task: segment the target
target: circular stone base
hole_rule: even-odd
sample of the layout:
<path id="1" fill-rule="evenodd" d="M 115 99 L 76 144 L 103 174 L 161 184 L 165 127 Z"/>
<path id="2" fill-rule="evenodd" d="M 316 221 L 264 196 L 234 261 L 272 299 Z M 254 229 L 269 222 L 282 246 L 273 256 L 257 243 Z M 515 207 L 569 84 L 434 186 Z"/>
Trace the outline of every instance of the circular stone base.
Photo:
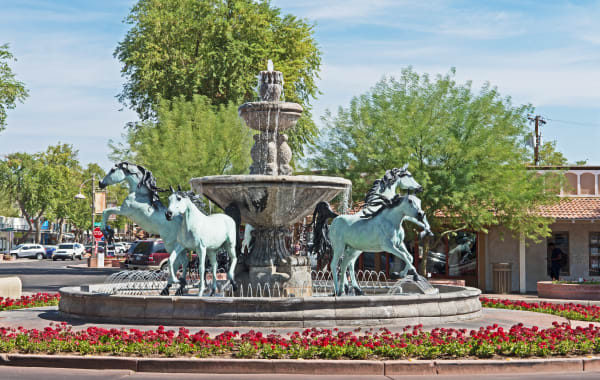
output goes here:
<path id="1" fill-rule="evenodd" d="M 348 326 L 411 325 L 422 323 L 441 323 L 478 318 L 481 314 L 480 290 L 475 288 L 441 285 L 437 285 L 440 294 L 361 296 L 285 298 L 247 298 L 180 296 L 129 296 L 92 293 L 103 284 L 86 287 L 90 291 L 83 291 L 78 287 L 65 287 L 60 289 L 59 311 L 65 316 L 82 318 L 91 322 L 106 322 L 130 324 L 154 324 L 190 326 L 273 327 L 329 327 Z"/>

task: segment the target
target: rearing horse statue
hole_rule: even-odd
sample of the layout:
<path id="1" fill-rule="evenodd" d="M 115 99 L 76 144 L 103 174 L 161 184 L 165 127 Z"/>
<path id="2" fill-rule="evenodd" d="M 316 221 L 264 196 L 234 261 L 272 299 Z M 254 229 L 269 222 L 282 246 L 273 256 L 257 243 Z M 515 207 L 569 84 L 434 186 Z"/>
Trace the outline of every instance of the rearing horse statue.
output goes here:
<path id="1" fill-rule="evenodd" d="M 376 212 L 382 205 L 381 198 L 392 200 L 395 196 L 398 189 L 405 190 L 410 194 L 422 192 L 423 188 L 412 176 L 408 169 L 408 162 L 403 167 L 387 170 L 382 178 L 375 180 L 372 186 L 366 194 L 363 208 L 354 215 L 364 218 Z M 331 250 L 331 246 L 328 237 L 329 226 L 326 222 L 319 225 L 315 225 L 313 252 L 315 251 L 322 254 Z M 327 219 L 338 217 L 338 215 L 332 211 L 328 202 L 321 202 L 315 210 L 312 223 L 315 223 L 318 214 Z M 424 230 L 420 234 L 421 239 L 426 234 L 432 234 L 426 216 L 424 216 L 422 221 L 410 216 L 406 216 L 403 221 L 408 221 L 412 222 Z M 358 287 L 354 270 L 355 262 L 358 258 L 357 255 L 354 260 L 349 263 L 350 275 L 352 283 L 357 293 L 361 293 Z M 412 264 L 412 256 L 409 256 L 410 260 Z M 322 231 L 315 231 L 318 229 L 322 229 Z"/>
<path id="2" fill-rule="evenodd" d="M 331 245 L 333 250 L 333 258 L 330 264 L 333 276 L 335 295 L 341 295 L 346 286 L 347 280 L 345 275 L 346 271 L 364 251 L 371 252 L 386 251 L 404 261 L 405 267 L 401 274 L 403 278 L 410 270 L 416 275 L 416 271 L 412 263 L 412 258 L 403 242 L 405 234 L 401 224 L 405 218 L 409 217 L 422 222 L 426 214 L 422 211 L 420 199 L 413 195 L 396 195 L 390 200 L 383 196 L 379 197 L 380 207 L 370 215 L 362 215 L 358 213 L 351 215 L 337 215 L 323 202 L 319 203 L 315 211 L 315 236 L 326 232 L 328 236 L 321 237 L 326 245 Z M 330 216 L 335 216 L 333 221 L 328 231 L 320 228 Z M 360 288 L 353 277 L 353 286 L 358 294 L 363 294 Z M 338 267 L 339 259 L 343 256 L 339 272 L 342 278 L 341 285 L 338 276 Z M 351 267 L 351 273 L 355 272 Z"/>
<path id="3" fill-rule="evenodd" d="M 186 249 L 177 244 L 177 233 L 182 222 L 182 216 L 174 217 L 172 221 L 167 221 L 165 214 L 167 209 L 160 200 L 158 194 L 161 190 L 156 185 L 156 180 L 150 171 L 141 166 L 124 161 L 115 165 L 99 183 L 100 189 L 124 181 L 128 184 L 129 194 L 120 207 L 106 208 L 103 213 L 101 229 L 105 230 L 107 219 L 113 214 L 126 216 L 133 220 L 143 229 L 149 233 L 160 235 L 164 242 L 165 247 L 170 254 L 168 264 L 169 274 L 167 285 L 160 294 L 167 295 L 169 287 L 174 283 L 181 284 L 176 293 L 181 295 L 186 284 L 185 279 L 188 261 L 187 254 L 182 254 Z M 180 281 L 176 275 L 176 270 L 180 264 L 183 268 L 183 273 Z"/>

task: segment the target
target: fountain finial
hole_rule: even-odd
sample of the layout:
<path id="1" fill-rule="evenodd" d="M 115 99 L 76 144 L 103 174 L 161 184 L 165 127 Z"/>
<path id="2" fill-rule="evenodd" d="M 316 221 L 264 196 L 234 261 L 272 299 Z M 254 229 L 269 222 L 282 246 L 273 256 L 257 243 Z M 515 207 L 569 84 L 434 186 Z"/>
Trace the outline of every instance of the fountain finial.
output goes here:
<path id="1" fill-rule="evenodd" d="M 271 72 L 275 70 L 274 69 L 273 63 L 271 59 L 269 59 L 268 62 L 267 67 L 267 71 Z"/>

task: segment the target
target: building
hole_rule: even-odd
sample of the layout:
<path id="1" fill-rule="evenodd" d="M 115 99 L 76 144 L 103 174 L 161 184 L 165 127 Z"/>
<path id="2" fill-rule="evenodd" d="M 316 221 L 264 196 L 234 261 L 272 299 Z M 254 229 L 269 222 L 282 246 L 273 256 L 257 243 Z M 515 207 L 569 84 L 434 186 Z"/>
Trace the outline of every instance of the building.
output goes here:
<path id="1" fill-rule="evenodd" d="M 539 167 L 541 171 L 563 169 L 569 186 L 560 192 L 561 200 L 558 204 L 541 209 L 541 214 L 556 219 L 551 226 L 552 235 L 538 244 L 523 238 L 516 238 L 500 226 L 491 228 L 483 238 L 478 257 L 484 262 L 479 265 L 481 271 L 477 274 L 481 277 L 479 284 L 482 290 L 491 291 L 493 286 L 492 281 L 493 264 L 499 262 L 512 263 L 512 291 L 523 293 L 537 291 L 537 281 L 550 280 L 549 272 L 550 264 L 549 259 L 553 249 L 559 248 L 562 252 L 561 278 L 568 280 L 591 279 L 600 281 L 600 166 L 573 166 L 564 168 L 548 167 Z"/>

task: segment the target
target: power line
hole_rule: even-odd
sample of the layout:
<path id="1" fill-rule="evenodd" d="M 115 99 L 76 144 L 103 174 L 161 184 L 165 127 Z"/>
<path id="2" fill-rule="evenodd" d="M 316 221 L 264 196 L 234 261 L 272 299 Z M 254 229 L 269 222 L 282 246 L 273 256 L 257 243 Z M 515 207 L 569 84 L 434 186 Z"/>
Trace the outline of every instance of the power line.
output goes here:
<path id="1" fill-rule="evenodd" d="M 600 127 L 600 124 L 590 123 L 581 122 L 571 121 L 561 120 L 557 119 L 553 119 L 547 118 L 547 120 L 560 123 L 570 124 L 584 126 Z"/>

